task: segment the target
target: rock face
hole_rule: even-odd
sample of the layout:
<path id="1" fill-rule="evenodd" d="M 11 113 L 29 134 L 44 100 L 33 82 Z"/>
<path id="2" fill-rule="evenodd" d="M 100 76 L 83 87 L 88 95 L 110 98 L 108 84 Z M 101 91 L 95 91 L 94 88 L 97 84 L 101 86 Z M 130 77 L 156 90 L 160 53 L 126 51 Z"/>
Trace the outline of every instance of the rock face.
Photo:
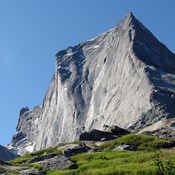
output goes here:
<path id="1" fill-rule="evenodd" d="M 17 133 L 12 140 L 11 145 L 17 148 L 18 153 L 22 154 L 64 142 L 70 142 L 77 139 L 81 133 L 93 129 L 101 130 L 105 124 L 109 126 L 115 125 L 124 128 L 129 128 L 136 129 L 143 128 L 156 122 L 164 118 L 171 118 L 175 116 L 175 55 L 167 49 L 167 47 L 161 43 L 134 17 L 132 13 L 128 13 L 127 17 L 123 20 L 114 28 L 93 39 L 87 41 L 59 52 L 56 55 L 56 71 L 44 99 L 42 106 L 37 107 L 32 110 L 22 110 L 17 129 Z"/>
<path id="2" fill-rule="evenodd" d="M 106 129 L 104 130 L 110 133 L 119 137 L 127 134 L 130 134 L 131 132 L 125 129 L 121 128 L 117 126 L 112 125 L 111 127 L 110 125 L 110 127 L 106 125 L 102 128 Z"/>
<path id="3" fill-rule="evenodd" d="M 69 166 L 73 164 L 72 161 L 71 161 L 66 157 L 62 155 L 58 155 L 60 156 L 53 154 L 49 154 L 51 155 L 38 156 L 40 157 L 35 158 L 28 163 L 35 163 L 40 164 L 44 167 L 42 168 L 48 171 L 49 170 L 61 170 L 65 169 Z"/>
<path id="4" fill-rule="evenodd" d="M 42 112 L 42 108 L 39 106 L 38 106 L 31 110 L 30 110 L 27 108 L 22 108 L 20 112 L 20 116 L 17 127 L 16 128 L 17 132 L 13 135 L 12 142 L 11 140 L 10 146 L 17 149 L 18 154 L 22 154 L 27 153 L 34 151 L 35 139 L 37 139 L 39 126 L 42 122 L 40 116 L 41 118 Z"/>
<path id="5" fill-rule="evenodd" d="M 136 131 L 137 134 L 152 135 L 171 140 L 175 140 L 175 120 L 173 119 L 163 119 L 165 120 L 161 120 L 157 122 L 152 125 Z"/>

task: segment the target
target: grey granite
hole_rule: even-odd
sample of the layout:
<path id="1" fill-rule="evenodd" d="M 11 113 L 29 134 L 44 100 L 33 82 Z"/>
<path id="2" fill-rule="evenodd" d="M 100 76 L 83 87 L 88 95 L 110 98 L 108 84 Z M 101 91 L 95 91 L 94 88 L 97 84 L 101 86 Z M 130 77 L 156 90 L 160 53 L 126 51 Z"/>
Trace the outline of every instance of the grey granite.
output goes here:
<path id="1" fill-rule="evenodd" d="M 11 146 L 17 147 L 17 153 L 22 154 L 48 147 L 59 143 L 75 141 L 81 133 L 94 129 L 101 130 L 104 125 L 112 126 L 115 125 L 123 128 L 140 129 L 153 124 L 164 118 L 173 118 L 175 114 L 174 106 L 175 102 L 175 55 L 164 45 L 155 38 L 149 30 L 144 27 L 142 23 L 135 18 L 132 13 L 128 13 L 125 19 L 120 22 L 116 27 L 100 35 L 95 38 L 61 51 L 56 54 L 56 70 L 41 106 L 33 109 L 24 111 L 20 116 L 17 128 L 17 134 L 12 138 Z"/>

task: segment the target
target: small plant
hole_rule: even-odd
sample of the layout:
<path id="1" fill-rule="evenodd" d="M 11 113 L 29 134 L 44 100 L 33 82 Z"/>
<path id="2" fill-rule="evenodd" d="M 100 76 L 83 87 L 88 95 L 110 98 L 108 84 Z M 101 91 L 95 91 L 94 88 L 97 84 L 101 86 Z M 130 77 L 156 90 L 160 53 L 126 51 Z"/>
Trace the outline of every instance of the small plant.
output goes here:
<path id="1" fill-rule="evenodd" d="M 173 157 L 169 157 L 168 160 L 164 161 L 163 162 L 160 158 L 160 151 L 156 153 L 156 156 L 157 158 L 155 163 L 156 167 L 156 175 L 175 175 L 175 158 Z"/>

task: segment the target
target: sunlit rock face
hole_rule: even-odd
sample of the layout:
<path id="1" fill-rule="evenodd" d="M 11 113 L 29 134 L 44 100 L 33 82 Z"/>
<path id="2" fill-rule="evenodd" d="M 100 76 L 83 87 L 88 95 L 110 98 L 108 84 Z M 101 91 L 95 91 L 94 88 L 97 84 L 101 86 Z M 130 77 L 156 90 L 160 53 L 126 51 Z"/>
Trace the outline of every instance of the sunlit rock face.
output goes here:
<path id="1" fill-rule="evenodd" d="M 42 124 L 41 119 L 42 114 L 42 110 L 41 106 L 38 106 L 30 110 L 26 107 L 21 109 L 17 127 L 16 128 L 16 132 L 13 136 L 10 145 L 8 145 L 8 148 L 16 149 L 17 153 L 21 155 L 26 153 L 33 152 L 35 149 L 35 143 L 37 139 L 39 131 L 39 125 L 41 125 Z"/>
<path id="2" fill-rule="evenodd" d="M 77 139 L 82 132 L 94 129 L 102 129 L 105 124 L 109 126 L 116 125 L 123 128 L 131 128 L 136 129 L 143 128 L 156 122 L 164 118 L 170 118 L 175 116 L 174 103 L 175 105 L 175 55 L 171 52 L 161 43 L 134 17 L 132 13 L 128 13 L 125 19 L 120 22 L 116 27 L 100 35 L 95 38 L 61 51 L 56 54 L 56 72 L 52 79 L 51 83 L 41 106 L 37 107 L 32 110 L 28 110 L 21 114 L 17 128 L 17 133 L 21 135 L 17 140 L 12 139 L 11 145 L 17 148 L 18 153 L 22 154 L 55 145 L 64 142 L 70 142 Z"/>

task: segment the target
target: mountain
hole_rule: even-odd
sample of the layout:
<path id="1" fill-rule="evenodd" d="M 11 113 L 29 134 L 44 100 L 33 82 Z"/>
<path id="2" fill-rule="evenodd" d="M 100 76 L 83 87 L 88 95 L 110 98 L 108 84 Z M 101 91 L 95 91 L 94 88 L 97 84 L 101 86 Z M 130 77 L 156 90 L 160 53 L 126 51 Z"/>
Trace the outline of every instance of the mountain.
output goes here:
<path id="1" fill-rule="evenodd" d="M 18 155 L 12 150 L 8 149 L 5 147 L 0 145 L 0 161 L 3 160 L 4 161 L 8 161 L 12 159 L 14 159 L 20 156 Z"/>
<path id="2" fill-rule="evenodd" d="M 167 120 L 175 116 L 174 103 L 175 105 L 175 56 L 167 47 L 157 40 L 149 30 L 144 27 L 142 23 L 135 18 L 132 13 L 128 13 L 128 15 L 114 28 L 100 35 L 95 38 L 61 51 L 56 54 L 56 70 L 44 99 L 43 104 L 32 109 L 24 108 L 20 111 L 20 115 L 16 134 L 12 137 L 11 146 L 16 148 L 18 153 L 22 154 L 66 142 L 70 142 L 76 140 L 81 133 L 93 129 L 101 129 L 106 125 L 110 126 L 115 125 L 120 127 L 140 130 L 163 120 Z"/>

